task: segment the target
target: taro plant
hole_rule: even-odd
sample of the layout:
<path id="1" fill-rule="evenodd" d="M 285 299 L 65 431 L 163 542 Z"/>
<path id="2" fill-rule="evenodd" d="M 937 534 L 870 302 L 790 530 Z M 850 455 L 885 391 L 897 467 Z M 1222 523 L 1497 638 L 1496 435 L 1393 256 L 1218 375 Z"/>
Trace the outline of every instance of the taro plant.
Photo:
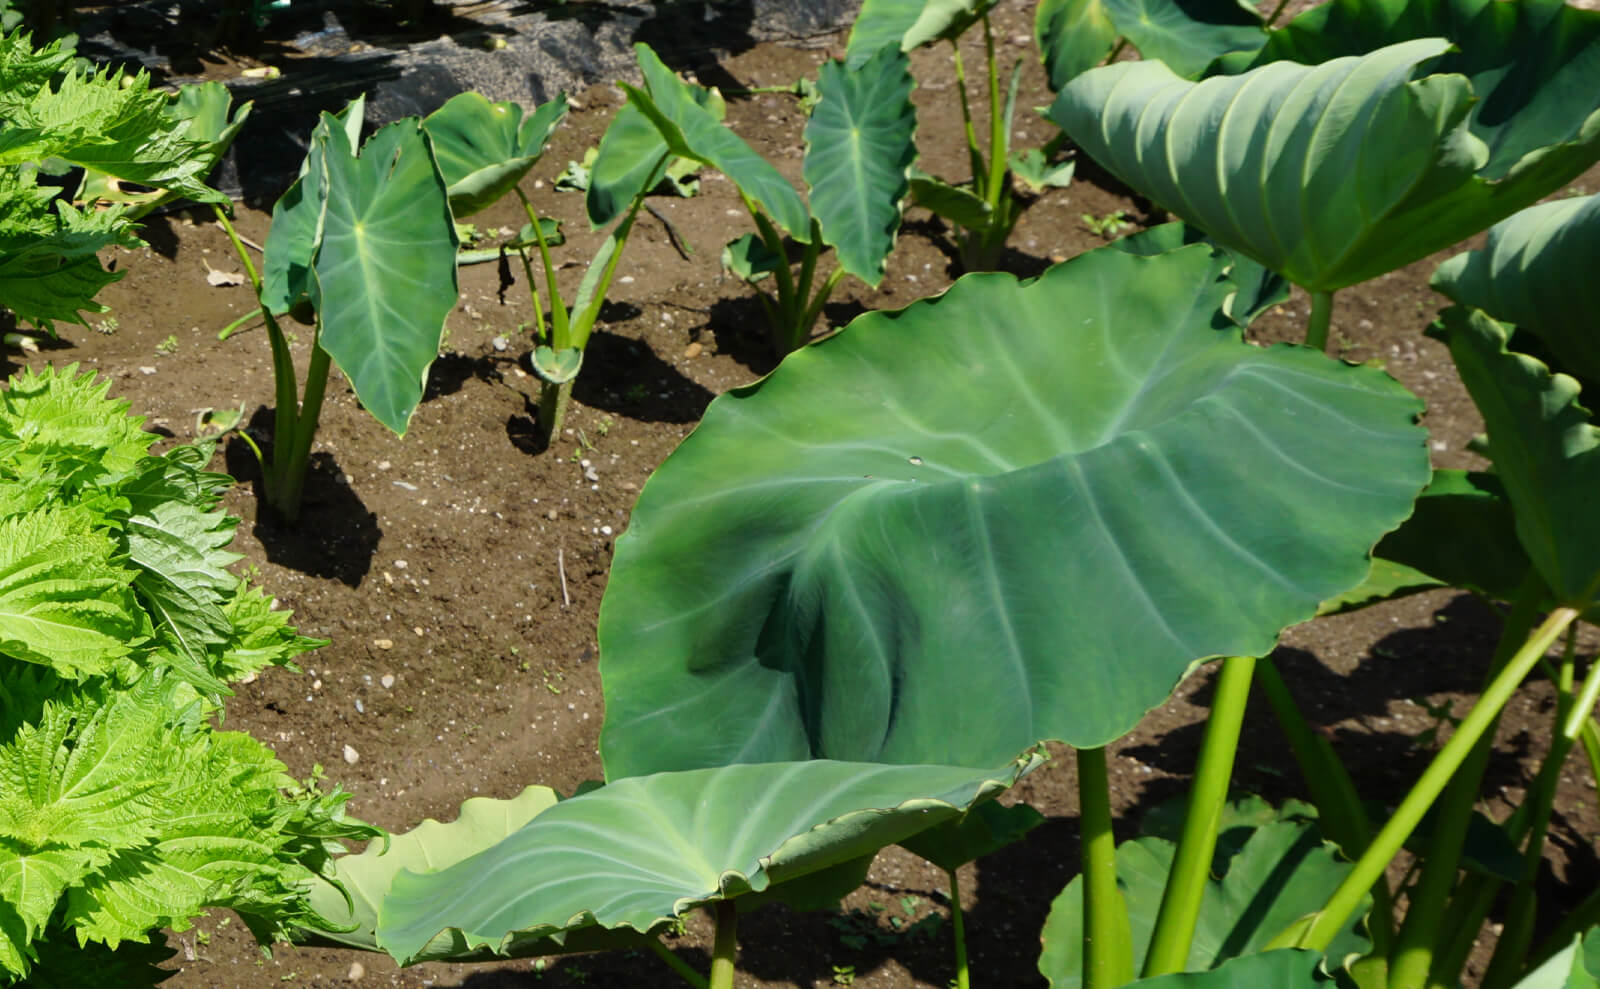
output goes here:
<path id="1" fill-rule="evenodd" d="M 949 182 L 917 169 L 911 174 L 911 191 L 916 203 L 957 226 L 958 263 L 964 271 L 992 270 L 998 263 L 1006 243 L 1027 202 L 1013 190 L 1014 175 L 1035 192 L 1070 184 L 1075 162 L 1050 162 L 1055 145 L 1042 149 L 1014 150 L 1010 144 L 1022 60 L 1014 65 L 1003 97 L 990 14 L 996 0 L 942 0 L 930 4 L 913 0 L 865 0 L 847 42 L 846 65 L 857 70 L 885 47 L 906 52 L 941 41 L 949 42 L 971 179 L 963 183 Z M 987 152 L 977 133 L 959 39 L 973 24 L 981 24 L 984 38 L 986 95 L 988 115 Z"/>
<path id="2" fill-rule="evenodd" d="M 1081 149 L 1129 185 L 1226 246 L 1282 274 L 1312 295 L 1307 343 L 1325 347 L 1335 292 L 1442 250 L 1559 188 L 1600 157 L 1600 88 L 1578 82 L 1600 48 L 1600 14 L 1545 0 L 1498 8 L 1480 0 L 1403 3 L 1399 0 L 1342 0 L 1309 10 L 1270 35 L 1259 52 L 1223 56 L 1218 65 L 1234 73 L 1190 83 L 1160 61 L 1120 63 L 1088 71 L 1066 82 L 1049 114 Z"/>
<path id="3" fill-rule="evenodd" d="M 437 355 L 445 318 L 457 299 L 456 238 L 444 182 L 428 136 L 416 118 L 403 119 L 379 129 L 357 150 L 365 103 L 358 98 L 339 116 L 324 114 L 313 134 L 301 175 L 277 202 L 260 273 L 225 217 L 220 215 L 261 304 L 273 357 L 275 392 L 274 426 L 270 457 L 243 432 L 262 465 L 266 505 L 290 522 L 298 519 L 311 450 L 332 365 L 336 362 L 370 414 L 401 436 L 422 398 L 427 370 Z M 290 313 L 314 326 L 303 393 L 287 338 L 278 321 Z"/>
<path id="4" fill-rule="evenodd" d="M 179 446 L 158 457 L 125 403 L 106 399 L 109 384 L 71 367 L 15 376 L 0 393 L 0 918 L 0 982 L 153 985 L 169 974 L 152 967 L 171 953 L 159 948 L 160 928 L 183 930 L 210 906 L 233 908 L 265 943 L 316 917 L 307 884 L 324 873 L 339 838 L 372 838 L 376 831 L 342 816 L 347 793 L 297 786 L 268 748 L 243 733 L 217 730 L 228 685 L 324 644 L 297 634 L 268 597 L 225 569 L 239 558 L 226 550 L 237 522 L 216 507 L 231 478 L 205 471 L 212 445 Z"/>
<path id="5" fill-rule="evenodd" d="M 541 381 L 538 427 L 546 445 L 560 430 L 585 350 L 644 196 L 660 183 L 676 160 L 646 122 L 624 109 L 608 127 L 591 167 L 586 205 L 590 221 L 597 229 L 616 222 L 589 264 L 570 308 L 561 295 L 550 247 L 559 243 L 559 228 L 550 220 L 539 217 L 519 182 L 542 155 L 549 138 L 568 110 L 564 96 L 543 104 L 524 120 L 520 107 L 512 103 L 491 103 L 479 94 L 469 93 L 454 97 L 424 121 L 448 188 L 451 211 L 458 220 L 484 209 L 510 191 L 516 193 L 529 220 L 514 240 L 498 249 L 499 257 L 515 250 L 521 261 L 533 304 L 536 340 L 530 363 Z M 528 252 L 537 247 L 550 304 L 550 323 L 545 322 L 544 305 Z"/>
<path id="6" fill-rule="evenodd" d="M 631 103 L 656 129 L 672 153 L 717 169 L 733 181 L 758 230 L 733 241 L 723 250 L 724 265 L 737 276 L 753 284 L 771 276 L 776 296 L 758 294 L 770 325 L 774 349 L 779 357 L 805 344 L 832 291 L 846 273 L 870 285 L 879 285 L 901 220 L 901 204 L 909 189 L 908 171 L 914 159 L 914 117 L 909 97 L 913 85 L 904 54 L 889 46 L 854 66 L 835 61 L 822 66 L 817 83 L 818 97 L 805 127 L 806 152 L 801 171 L 811 192 L 809 206 L 775 168 L 720 122 L 720 95 L 687 84 L 675 77 L 646 44 L 636 45 L 645 87 L 625 86 Z M 838 264 L 825 278 L 817 270 L 822 253 L 831 246 Z M 799 271 L 794 273 L 785 234 L 799 245 Z"/>

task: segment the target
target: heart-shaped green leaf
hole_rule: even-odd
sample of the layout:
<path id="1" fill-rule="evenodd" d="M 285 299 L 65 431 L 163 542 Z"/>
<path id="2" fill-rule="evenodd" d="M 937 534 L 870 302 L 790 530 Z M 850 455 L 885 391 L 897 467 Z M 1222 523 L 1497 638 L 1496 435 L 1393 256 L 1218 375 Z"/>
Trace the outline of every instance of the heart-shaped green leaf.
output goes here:
<path id="1" fill-rule="evenodd" d="M 949 872 L 1021 840 L 1031 830 L 1044 822 L 1044 816 L 1024 802 L 1006 806 L 994 801 L 977 806 L 962 818 L 933 827 L 900 843 L 903 847 Z"/>
<path id="2" fill-rule="evenodd" d="M 1065 86 L 1049 114 L 1081 148 L 1125 182 L 1234 250 L 1241 251 L 1311 291 L 1330 291 L 1382 274 L 1456 242 L 1546 194 L 1600 155 L 1600 112 L 1591 112 L 1571 145 L 1523 148 L 1526 156 L 1505 172 L 1490 171 L 1494 150 L 1467 125 L 1478 96 L 1469 80 L 1459 75 L 1424 74 L 1424 67 L 1448 51 L 1448 42 L 1437 38 L 1410 41 L 1312 66 L 1278 60 L 1235 76 L 1187 82 L 1159 62 L 1121 63 L 1083 73 Z"/>
<path id="3" fill-rule="evenodd" d="M 522 106 L 512 102 L 491 102 L 478 92 L 463 92 L 423 119 L 422 127 L 431 140 L 438 166 L 447 186 L 451 211 L 458 218 L 473 215 L 497 201 L 515 185 L 540 158 L 553 132 L 569 108 L 563 94 L 541 105 L 524 120 Z"/>
<path id="4" fill-rule="evenodd" d="M 1112 50 L 1119 31 L 1111 21 L 1105 0 L 1040 0 L 1035 13 L 1035 40 L 1042 57 L 1051 91 L 1058 92 L 1071 79 L 1102 62 Z"/>
<path id="5" fill-rule="evenodd" d="M 842 269 L 874 287 L 882 280 L 886 257 L 893 248 L 909 186 L 908 171 L 917 155 L 913 139 L 917 119 L 910 97 L 913 84 L 907 57 L 895 47 L 885 47 L 856 67 L 847 69 L 843 62 L 829 61 L 821 67 L 818 79 L 819 100 L 803 133 L 807 148 L 802 173 L 811 190 L 811 209 L 826 243 L 834 247 Z"/>
<path id="6" fill-rule="evenodd" d="M 760 892 L 860 858 L 958 815 L 1007 787 L 1036 762 L 1026 756 L 1004 768 L 987 772 L 943 766 L 888 766 L 819 760 L 775 765 L 743 765 L 657 775 L 616 782 L 552 805 L 491 847 L 449 867 L 422 875 L 405 870 L 395 876 L 378 909 L 377 943 L 405 964 L 442 936 L 469 950 L 484 946 L 495 950 L 515 940 L 562 935 L 598 926 L 649 934 L 672 923 L 673 918 L 699 905 Z"/>
<path id="7" fill-rule="evenodd" d="M 1451 587 L 1468 588 L 1504 601 L 1514 597 L 1531 564 L 1517 537 L 1512 509 L 1500 479 L 1494 474 L 1439 469 L 1419 497 L 1413 515 L 1380 542 L 1374 553 L 1375 557 L 1407 566 Z"/>
<path id="8" fill-rule="evenodd" d="M 607 711 L 601 746 L 609 779 L 680 767 L 817 757 L 987 766 L 1040 738 L 1098 747 L 1119 736 L 1162 700 L 1196 659 L 1268 652 L 1282 627 L 1312 616 L 1320 601 L 1362 581 L 1371 545 L 1404 517 L 1429 474 L 1418 402 L 1381 371 L 1342 365 L 1301 347 L 1252 348 L 1218 308 L 1234 290 L 1210 248 L 1195 246 L 1147 258 L 1101 249 L 1055 267 L 1026 285 L 1007 275 L 966 276 L 942 296 L 894 313 L 868 313 L 829 341 L 794 354 L 765 380 L 715 400 L 698 428 L 648 481 L 617 551 L 599 622 Z"/>
<path id="9" fill-rule="evenodd" d="M 324 137 L 329 128 L 342 128 L 346 146 L 355 147 L 364 118 L 364 97 L 357 97 L 337 115 L 324 114 L 312 133 L 306 157 L 302 162 L 298 178 L 275 203 L 268 238 L 263 252 L 261 302 L 269 312 L 281 316 L 308 299 L 315 288 L 310 272 L 320 239 L 327 194 L 323 158 L 327 143 Z"/>
<path id="10" fill-rule="evenodd" d="M 646 87 L 643 91 L 624 85 L 630 101 L 654 124 L 669 149 L 675 154 L 699 161 L 724 173 L 743 194 L 761 206 L 775 222 L 797 240 L 809 242 L 810 221 L 806 206 L 792 185 L 771 165 L 723 123 L 718 116 L 699 102 L 691 88 L 664 65 L 649 46 L 640 42 L 635 47 Z"/>
<path id="11" fill-rule="evenodd" d="M 664 179 L 681 195 L 691 195 L 694 181 L 687 178 L 701 163 L 668 156 L 669 149 L 657 126 L 630 102 L 619 109 L 604 133 L 592 161 L 587 161 L 586 210 L 591 224 L 596 230 L 619 218 L 641 193 L 660 190 Z M 719 122 L 723 119 L 726 107 L 716 89 L 684 85 L 691 99 Z"/>
<path id="12" fill-rule="evenodd" d="M 847 43 L 846 60 L 852 66 L 863 64 L 886 46 L 905 52 L 935 41 L 954 39 L 985 15 L 998 0 L 865 0 L 855 20 Z"/>
<path id="13" fill-rule="evenodd" d="M 1600 594 L 1600 519 L 1593 510 L 1595 492 L 1600 490 L 1600 433 L 1579 401 L 1578 383 L 1564 374 L 1552 374 L 1544 364 L 1524 355 L 1507 352 L 1507 329 L 1479 310 L 1455 307 L 1446 310 L 1432 331 L 1446 339 L 1461 377 L 1485 421 L 1489 437 L 1489 453 L 1513 507 L 1517 533 L 1524 549 L 1560 604 L 1586 609 Z"/>
<path id="14" fill-rule="evenodd" d="M 1290 923 L 1320 908 L 1351 868 L 1332 845 L 1321 840 L 1313 823 L 1280 820 L 1257 828 L 1226 863 L 1220 879 L 1208 880 L 1186 969 L 1211 970 L 1225 961 L 1257 953 Z M 1117 879 L 1127 906 L 1134 944 L 1134 970 L 1140 968 L 1153 931 L 1177 846 L 1160 838 L 1142 838 L 1121 844 L 1116 851 Z M 1043 930 L 1039 969 L 1054 989 L 1075 989 L 1082 984 L 1083 908 L 1082 876 L 1077 876 L 1057 896 Z M 1328 955 L 1336 960 L 1369 947 L 1352 924 L 1330 948 Z"/>
<path id="15" fill-rule="evenodd" d="M 1231 52 L 1256 53 L 1268 40 L 1260 16 L 1252 7 L 1237 0 L 1104 0 L 1105 11 L 1119 33 L 1138 49 L 1143 58 L 1162 61 L 1178 75 L 1191 79 L 1198 78 L 1216 58 Z"/>
<path id="16" fill-rule="evenodd" d="M 1433 287 L 1459 303 L 1475 307 L 1538 336 L 1561 363 L 1561 368 L 1589 381 L 1600 381 L 1600 279 L 1595 278 L 1595 260 L 1600 257 L 1600 194 L 1534 205 L 1504 220 L 1490 230 L 1487 247 L 1450 258 L 1440 266 L 1432 281 Z"/>
<path id="17" fill-rule="evenodd" d="M 459 297 L 455 257 L 458 245 L 444 183 L 418 120 L 410 117 L 377 130 L 356 157 L 343 129 L 329 126 L 322 131 L 326 207 L 314 265 L 318 294 L 319 342 L 345 374 L 364 406 L 383 424 L 401 435 L 422 396 L 428 367 L 436 357 L 445 319 Z"/>

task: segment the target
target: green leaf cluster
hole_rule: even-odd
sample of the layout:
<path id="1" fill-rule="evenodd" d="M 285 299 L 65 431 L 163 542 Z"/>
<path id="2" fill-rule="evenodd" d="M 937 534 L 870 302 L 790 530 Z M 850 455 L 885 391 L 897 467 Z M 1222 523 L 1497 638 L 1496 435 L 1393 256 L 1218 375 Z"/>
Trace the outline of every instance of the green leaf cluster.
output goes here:
<path id="1" fill-rule="evenodd" d="M 80 68 L 59 40 L 35 49 L 27 32 L 0 33 L 0 302 L 21 320 L 51 331 L 55 320 L 83 322 L 82 313 L 105 311 L 94 299 L 99 290 L 121 275 L 103 268 L 94 253 L 104 246 L 138 244 L 131 221 L 161 202 L 178 197 L 225 205 L 228 200 L 203 182 L 243 121 L 247 107 L 228 118 L 228 93 L 218 84 L 186 88 L 177 98 L 151 87 L 148 74 Z M 83 170 L 66 194 L 38 183 L 40 173 L 58 174 L 70 168 Z M 125 192 L 119 183 L 137 184 L 143 191 Z"/>
<path id="2" fill-rule="evenodd" d="M 107 399 L 109 384 L 71 367 L 18 374 L 0 394 L 0 982 L 16 981 L 69 938 L 114 949 L 124 941 L 145 942 L 157 928 L 183 929 L 208 906 L 232 907 L 264 938 L 313 916 L 304 889 L 323 869 L 337 837 L 369 837 L 373 831 L 343 818 L 344 795 L 301 791 L 269 749 L 242 733 L 213 728 L 229 684 L 324 644 L 296 633 L 269 598 L 225 569 L 239 558 L 226 550 L 237 522 L 216 507 L 229 478 L 206 471 L 211 446 L 178 447 L 159 456 L 125 402 Z"/>

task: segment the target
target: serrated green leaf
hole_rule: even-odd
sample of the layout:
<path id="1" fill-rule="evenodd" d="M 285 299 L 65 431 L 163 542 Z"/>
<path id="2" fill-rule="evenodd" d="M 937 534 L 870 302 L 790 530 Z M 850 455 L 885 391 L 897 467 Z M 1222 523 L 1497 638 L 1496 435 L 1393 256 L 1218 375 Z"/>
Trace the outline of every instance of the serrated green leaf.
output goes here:
<path id="1" fill-rule="evenodd" d="M 811 191 L 810 211 L 821 226 L 823 241 L 834 248 L 841 268 L 874 287 L 880 282 L 901 221 L 902 203 L 909 191 L 909 170 L 917 155 L 913 139 L 917 120 L 910 96 L 913 87 L 908 58 L 896 48 L 887 47 L 848 70 L 843 62 L 829 61 L 819 70 L 818 89 L 820 98 L 805 126 L 803 175 Z"/>
<path id="2" fill-rule="evenodd" d="M 1489 430 L 1489 454 L 1513 507 L 1517 533 L 1523 547 L 1559 603 L 1585 610 L 1600 595 L 1600 526 L 1592 509 L 1594 492 L 1600 487 L 1600 433 L 1579 401 L 1578 383 L 1566 375 L 1552 373 L 1540 361 L 1506 350 L 1507 329 L 1478 310 L 1453 307 L 1444 311 L 1433 331 L 1447 340 L 1458 371 Z"/>
<path id="3" fill-rule="evenodd" d="M 213 650 L 209 664 L 215 676 L 226 682 L 234 682 L 270 666 L 288 666 L 298 656 L 328 644 L 328 640 L 301 636 L 289 623 L 291 612 L 274 608 L 274 599 L 264 592 L 240 581 L 222 608 L 229 627 L 228 636 L 221 646 Z"/>
<path id="4" fill-rule="evenodd" d="M 1310 66 L 1277 60 L 1236 76 L 1187 83 L 1160 62 L 1122 63 L 1088 71 L 1066 85 L 1049 113 L 1079 147 L 1129 185 L 1224 244 L 1312 291 L 1331 291 L 1379 275 L 1454 243 L 1539 198 L 1600 156 L 1600 109 L 1577 112 L 1586 121 L 1567 145 L 1521 148 L 1521 164 L 1503 173 L 1492 168 L 1493 150 L 1468 125 L 1473 108 L 1485 105 L 1469 79 L 1432 70 L 1449 43 L 1428 37 Z M 1593 88 L 1585 95 L 1600 104 Z"/>
<path id="5" fill-rule="evenodd" d="M 1162 702 L 1196 659 L 1269 652 L 1279 631 L 1367 575 L 1369 547 L 1406 516 L 1429 474 L 1419 402 L 1378 370 L 1345 366 L 1300 347 L 1252 348 L 1218 308 L 1233 289 L 1211 249 L 1195 246 L 1147 258 L 1101 249 L 1054 267 L 1026 285 L 1006 275 L 965 276 L 939 298 L 861 317 L 826 343 L 792 355 L 769 377 L 714 401 L 697 429 L 648 481 L 617 548 L 599 627 L 607 712 L 601 750 L 610 779 L 679 767 L 814 757 L 978 765 L 1043 738 L 1101 746 Z"/>
<path id="6" fill-rule="evenodd" d="M 1026 758 L 999 770 L 979 771 L 941 766 L 895 766 L 815 761 L 770 765 L 740 765 L 622 780 L 550 806 L 496 845 L 452 866 L 426 875 L 400 872 L 379 905 L 377 942 L 400 961 L 411 962 L 443 933 L 468 948 L 500 948 L 515 938 L 554 936 L 594 926 L 655 933 L 693 906 L 754 893 L 854 860 L 950 818 L 1012 784 L 1033 762 Z M 739 815 L 716 810 L 739 806 Z"/>
<path id="7" fill-rule="evenodd" d="M 455 258 L 458 246 L 444 183 L 419 124 L 414 118 L 389 124 L 370 137 L 357 158 L 340 127 L 327 127 L 322 134 L 327 201 L 313 267 L 320 324 L 319 345 L 335 360 L 369 413 L 401 436 L 423 395 L 428 368 L 437 356 L 444 322 L 459 296 Z"/>
<path id="8" fill-rule="evenodd" d="M 68 678 L 109 672 L 117 658 L 126 656 L 140 636 L 141 624 L 137 603 L 129 586 L 133 575 L 117 566 L 113 559 L 114 545 L 103 533 L 94 530 L 94 519 L 85 509 L 45 509 L 0 520 L 0 655 L 48 666 Z"/>
<path id="9" fill-rule="evenodd" d="M 542 155 L 553 132 L 569 109 L 564 94 L 544 103 L 524 119 L 521 105 L 511 102 L 491 102 L 478 92 L 466 92 L 456 95 L 422 121 L 422 127 L 430 139 L 440 172 L 446 184 L 451 211 L 458 220 L 491 206 L 514 187 Z"/>
<path id="10" fill-rule="evenodd" d="M 1280 821 L 1257 827 L 1226 865 L 1224 874 L 1207 882 L 1186 970 L 1208 971 L 1231 959 L 1253 956 L 1292 921 L 1321 907 L 1351 868 L 1331 844 L 1321 841 L 1312 822 Z M 1134 945 L 1133 970 L 1142 966 L 1177 847 L 1164 839 L 1142 838 L 1121 844 L 1116 851 L 1118 883 L 1127 904 Z M 1081 876 L 1075 877 L 1055 900 L 1041 936 L 1044 944 L 1038 968 L 1054 988 L 1081 986 L 1083 933 L 1082 928 L 1083 893 Z M 1352 924 L 1327 952 L 1335 960 L 1370 947 Z M 1161 984 L 1160 978 L 1133 984 Z"/>
<path id="11" fill-rule="evenodd" d="M 131 515 L 125 524 L 129 561 L 141 571 L 132 584 L 152 615 L 158 631 L 191 661 L 203 665 L 207 650 L 224 642 L 232 631 L 222 605 L 233 593 L 238 581 L 225 568 L 243 557 L 228 551 L 237 521 L 221 511 L 207 511 L 196 505 L 178 501 L 165 501 L 145 513 Z M 215 681 L 207 687 L 217 689 Z"/>
<path id="12" fill-rule="evenodd" d="M 71 933 L 52 928 L 44 939 L 35 941 L 31 947 L 38 952 L 38 962 L 25 984 L 26 989 L 81 989 L 85 972 L 92 972 L 97 983 L 122 989 L 152 989 L 172 976 L 172 970 L 160 967 L 177 953 L 159 933 L 151 935 L 152 943 L 124 943 L 115 950 L 95 942 L 81 945 Z"/>
<path id="13" fill-rule="evenodd" d="M 1478 308 L 1496 318 L 1537 336 L 1561 363 L 1557 368 L 1589 381 L 1600 381 L 1600 281 L 1593 277 L 1593 260 L 1600 256 L 1600 198 L 1599 194 L 1534 205 L 1508 218 L 1490 229 L 1487 247 L 1458 255 L 1442 263 L 1432 279 L 1432 286 L 1456 302 Z"/>
<path id="14" fill-rule="evenodd" d="M 700 161 L 725 173 L 741 192 L 763 208 L 779 226 L 798 241 L 810 242 L 810 216 L 798 193 L 780 173 L 700 103 L 691 89 L 671 72 L 645 43 L 634 45 L 646 86 L 643 91 L 624 85 L 630 101 L 655 126 L 668 147 L 674 154 Z"/>
<path id="15" fill-rule="evenodd" d="M 128 403 L 122 400 L 106 401 L 112 380 L 99 378 L 92 372 L 78 373 L 78 364 L 59 369 L 26 370 L 11 379 L 0 395 L 0 422 L 15 440 L 7 445 L 5 462 L 0 464 L 0 474 L 48 484 L 69 501 L 88 483 L 105 483 L 126 478 L 146 456 L 155 436 L 140 429 L 144 419 L 127 415 Z"/>

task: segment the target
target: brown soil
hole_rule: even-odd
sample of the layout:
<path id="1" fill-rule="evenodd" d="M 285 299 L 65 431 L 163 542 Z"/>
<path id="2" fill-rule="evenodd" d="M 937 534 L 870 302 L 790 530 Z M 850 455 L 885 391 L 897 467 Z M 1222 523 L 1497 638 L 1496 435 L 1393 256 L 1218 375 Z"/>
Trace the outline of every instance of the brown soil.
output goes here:
<path id="1" fill-rule="evenodd" d="M 337 376 L 323 414 L 303 526 L 286 529 L 258 512 L 255 464 L 242 442 L 228 444 L 225 468 L 242 480 L 227 504 L 243 520 L 236 548 L 307 633 L 333 642 L 305 659 L 303 676 L 278 670 L 238 689 L 226 723 L 269 742 L 299 777 L 319 766 L 352 793 L 353 814 L 398 831 L 431 817 L 449 820 L 469 796 L 510 797 L 531 783 L 567 791 L 602 774 L 595 743 L 603 714 L 594 629 L 616 534 L 624 530 L 639 485 L 693 426 L 712 397 L 770 370 L 761 313 L 746 287 L 718 270 L 720 244 L 749 226 L 730 183 L 707 175 L 696 198 L 651 200 L 694 251 L 681 257 L 660 220 L 645 217 L 630 243 L 602 323 L 591 343 L 566 429 L 550 449 L 538 449 L 532 428 L 537 384 L 524 365 L 530 308 L 523 284 L 501 294 L 494 264 L 463 268 L 461 301 L 408 436 L 399 440 L 363 412 Z M 273 389 L 268 348 L 259 328 L 218 343 L 216 329 L 255 305 L 246 287 L 209 287 L 206 269 L 240 270 L 224 236 L 203 212 L 151 219 L 148 248 L 116 257 L 128 275 L 101 295 L 112 310 L 97 332 L 72 328 L 24 364 L 81 362 L 114 378 L 114 390 L 167 435 L 190 440 L 198 411 L 241 407 L 261 425 Z M 1422 705 L 1461 699 L 1480 682 L 1498 625 L 1488 608 L 1468 597 L 1442 591 L 1291 629 L 1276 657 L 1315 723 L 1322 725 L 1375 800 L 1397 798 L 1431 755 L 1415 738 L 1436 721 Z M 858 987 L 945 986 L 953 974 L 947 926 L 931 937 L 898 933 L 923 917 L 948 913 L 940 875 L 908 854 L 888 850 L 841 913 L 803 915 L 764 909 L 741 926 L 740 986 L 827 986 L 851 967 Z M 383 955 L 281 946 L 264 959 L 235 921 L 220 913 L 171 938 L 175 988 L 341 982 L 402 986 L 681 985 L 663 965 L 648 956 L 595 956 L 470 966 L 431 964 L 400 970 Z M 1049 819 L 1028 841 L 963 870 L 964 903 L 975 982 L 989 986 L 1036 986 L 1037 936 L 1051 900 L 1076 869 L 1076 799 L 1070 755 L 1059 757 L 1016 789 Z M 1425 285 L 1437 257 L 1339 294 L 1334 340 L 1347 360 L 1379 362 L 1426 401 L 1437 464 L 1476 464 L 1466 445 L 1481 427 L 1441 347 L 1420 333 L 1440 301 Z M 1198 675 L 1113 749 L 1113 786 L 1125 835 L 1150 806 L 1181 793 L 1197 750 L 1211 677 Z M 1086 161 L 1073 185 L 1037 200 L 1015 229 L 1005 267 L 1023 276 L 1101 243 L 1080 218 L 1123 210 L 1137 223 L 1161 220 Z M 539 208 L 568 221 L 562 284 L 569 297 L 598 241 L 581 220 L 581 197 L 551 191 L 555 174 L 596 140 L 622 95 L 604 84 L 589 89 L 527 184 Z M 881 289 L 846 282 L 825 318 L 838 327 L 862 310 L 899 307 L 945 288 L 953 274 L 938 222 L 913 209 Z M 951 177 L 964 170 L 949 62 L 941 50 L 915 56 L 924 168 Z M 1550 695 L 1533 687 L 1508 710 L 1487 793 L 1518 795 L 1548 736 Z M 1566 889 L 1588 889 L 1597 878 L 1595 797 L 1587 780 L 1568 784 L 1559 806 L 1554 863 Z M 729 98 L 730 125 L 797 180 L 802 117 L 790 97 Z M 1236 786 L 1275 798 L 1302 794 L 1269 713 L 1253 710 L 1239 754 Z M 697 71 L 725 89 L 782 83 L 813 73 L 829 50 L 760 46 Z M 1023 108 L 1046 102 L 1029 39 L 1029 6 L 1007 1 L 997 13 L 1004 57 L 1025 61 Z M 1298 339 L 1309 305 L 1298 294 L 1251 330 L 1259 340 Z M 707 924 L 695 917 L 673 948 L 703 971 L 708 959 Z M 242 234 L 264 241 L 270 203 L 243 203 L 237 215 Z M 1019 110 L 1020 145 L 1042 144 L 1052 125 Z M 520 226 L 516 210 L 501 203 L 480 226 Z M 1579 181 L 1600 188 L 1600 169 Z"/>

